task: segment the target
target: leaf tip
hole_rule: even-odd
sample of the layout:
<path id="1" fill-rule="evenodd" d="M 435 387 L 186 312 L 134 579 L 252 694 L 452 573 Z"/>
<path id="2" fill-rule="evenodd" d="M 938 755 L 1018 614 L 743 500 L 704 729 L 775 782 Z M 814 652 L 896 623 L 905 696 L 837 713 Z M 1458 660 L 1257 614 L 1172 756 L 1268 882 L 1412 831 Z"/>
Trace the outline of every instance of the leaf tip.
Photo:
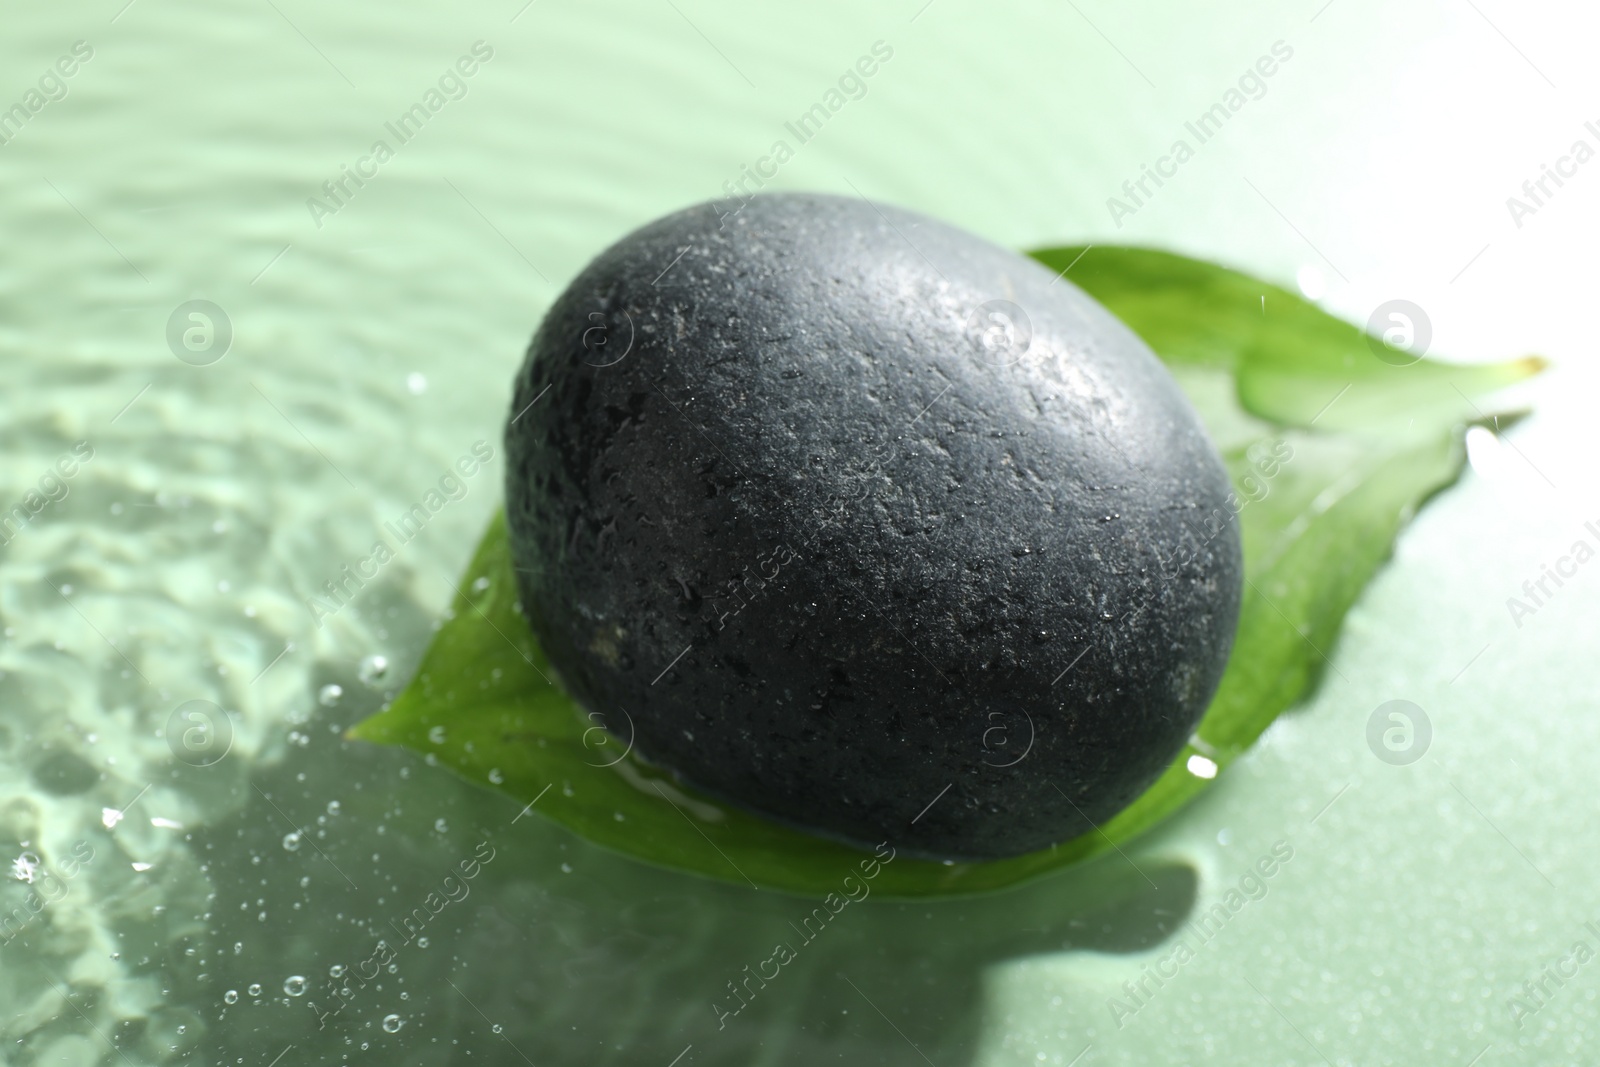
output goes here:
<path id="1" fill-rule="evenodd" d="M 391 743 L 393 739 L 387 727 L 388 707 L 347 728 L 342 735 L 343 740 L 361 741 L 378 744 Z"/>
<path id="2" fill-rule="evenodd" d="M 1533 377 L 1543 372 L 1551 366 L 1551 362 L 1548 358 L 1538 355 L 1530 354 L 1513 361 L 1513 365 L 1522 377 Z"/>

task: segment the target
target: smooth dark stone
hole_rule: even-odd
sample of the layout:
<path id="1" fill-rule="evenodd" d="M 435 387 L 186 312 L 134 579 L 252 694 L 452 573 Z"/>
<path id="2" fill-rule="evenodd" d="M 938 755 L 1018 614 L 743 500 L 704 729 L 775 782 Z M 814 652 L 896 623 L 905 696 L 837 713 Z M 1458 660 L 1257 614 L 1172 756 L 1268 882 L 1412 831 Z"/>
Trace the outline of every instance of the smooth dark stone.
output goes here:
<path id="1" fill-rule="evenodd" d="M 508 432 L 507 510 L 524 611 L 569 692 L 625 739 L 631 716 L 638 752 L 703 790 L 818 833 L 947 859 L 1021 854 L 1086 833 L 1135 799 L 1178 754 L 1218 685 L 1236 625 L 1243 568 L 1227 475 L 1199 420 L 1163 366 L 1134 334 L 1072 284 L 1024 257 L 919 215 L 854 199 L 786 194 L 691 208 L 647 225 L 605 251 L 560 296 L 536 333 L 517 381 Z"/>

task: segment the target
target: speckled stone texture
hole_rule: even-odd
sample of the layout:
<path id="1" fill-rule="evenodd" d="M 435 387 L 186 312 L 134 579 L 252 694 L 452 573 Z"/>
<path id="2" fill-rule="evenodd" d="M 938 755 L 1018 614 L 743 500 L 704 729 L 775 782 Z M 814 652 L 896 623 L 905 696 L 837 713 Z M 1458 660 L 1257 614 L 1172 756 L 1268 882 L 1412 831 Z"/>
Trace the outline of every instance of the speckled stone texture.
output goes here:
<path id="1" fill-rule="evenodd" d="M 639 753 L 706 791 L 819 833 L 946 858 L 991 858 L 1028 852 L 1087 832 L 1136 798 L 1175 757 L 1203 712 L 1225 666 L 1237 618 L 1242 566 L 1227 476 L 1198 419 L 1166 371 L 1141 340 L 1074 286 L 1024 257 L 915 214 L 841 197 L 786 194 L 697 206 L 647 225 L 605 251 L 560 296 L 536 333 L 517 381 L 507 434 L 507 508 L 525 613 L 567 688 L 617 730 L 630 715 Z"/>

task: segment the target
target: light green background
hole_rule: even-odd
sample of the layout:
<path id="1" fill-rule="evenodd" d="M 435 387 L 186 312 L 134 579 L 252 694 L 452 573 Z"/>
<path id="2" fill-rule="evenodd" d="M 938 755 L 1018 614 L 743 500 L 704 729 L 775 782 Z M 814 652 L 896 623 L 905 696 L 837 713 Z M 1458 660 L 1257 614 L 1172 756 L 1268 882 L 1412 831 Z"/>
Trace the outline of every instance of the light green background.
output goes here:
<path id="1" fill-rule="evenodd" d="M 60 900 L 0 951 L 0 1062 L 21 1064 L 398 1062 L 999 1064 L 1579 1062 L 1600 1022 L 1600 965 L 1582 968 L 1519 1026 L 1507 1002 L 1600 920 L 1592 811 L 1597 563 L 1517 628 L 1504 603 L 1600 518 L 1593 430 L 1592 254 L 1600 165 L 1583 168 L 1519 229 L 1504 202 L 1600 117 L 1586 13 L 1560 6 L 1469 3 L 1020 4 L 946 0 L 766 7 L 691 1 L 322 7 L 294 0 L 111 3 L 7 9 L 0 34 L 0 108 L 11 106 L 78 39 L 95 55 L 0 152 L 1 503 L 9 508 L 78 439 L 96 448 L 68 495 L 0 551 L 0 860 L 96 850 Z M 851 907 L 723 1031 L 709 1006 L 806 911 L 800 901 L 659 872 L 610 855 L 400 752 L 345 745 L 337 735 L 407 677 L 500 490 L 498 459 L 362 595 L 360 606 L 317 628 L 303 603 L 480 438 L 498 444 L 511 374 L 546 303 L 598 248 L 649 218 L 720 192 L 879 39 L 895 55 L 770 184 L 876 197 L 936 215 L 1015 247 L 1074 241 L 1154 243 L 1295 282 L 1350 319 L 1398 296 L 1427 309 L 1437 353 L 1478 360 L 1539 351 L 1560 364 L 1531 395 L 1541 410 L 1506 440 L 1475 440 L 1473 472 L 1426 510 L 1351 617 L 1323 689 L 1178 819 L 1121 856 L 986 901 Z M 1104 203 L 1280 39 L 1294 56 L 1147 206 L 1116 228 Z M 317 228 L 305 204 L 480 38 L 495 56 L 348 205 Z M 496 857 L 383 975 L 319 1030 L 330 967 L 353 966 L 483 840 Z M 1107 1000 L 1172 951 L 1174 928 L 1209 908 L 1279 839 L 1295 856 L 1122 1027 Z M 200 697 L 233 711 L 233 750 L 208 769 L 174 762 L 163 733 L 174 707 Z M 191 297 L 216 301 L 233 321 L 233 349 L 210 368 L 179 363 L 163 340 L 168 314 Z M 1432 719 L 1432 748 L 1411 767 L 1380 763 L 1364 741 L 1368 715 L 1388 699 L 1414 700 Z M 393 661 L 369 686 L 356 664 L 374 653 Z M 70 785 L 77 759 L 101 772 L 96 783 Z"/>

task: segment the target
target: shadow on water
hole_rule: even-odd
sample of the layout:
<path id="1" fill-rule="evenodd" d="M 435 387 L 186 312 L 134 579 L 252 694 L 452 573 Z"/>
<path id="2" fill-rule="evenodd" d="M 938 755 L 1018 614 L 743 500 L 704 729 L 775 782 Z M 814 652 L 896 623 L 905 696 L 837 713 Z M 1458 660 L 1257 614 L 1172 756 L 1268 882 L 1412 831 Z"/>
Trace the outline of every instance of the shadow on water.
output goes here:
<path id="1" fill-rule="evenodd" d="M 372 708 L 342 707 L 301 726 L 311 743 L 290 746 L 280 762 L 257 773 L 242 813 L 194 838 L 216 886 L 204 970 L 189 1002 L 206 1027 L 199 1052 L 215 1062 L 264 1062 L 291 1045 L 296 1064 L 358 1062 L 365 1055 L 396 1063 L 670 1064 L 692 1044 L 681 1065 L 842 1063 L 958 1067 L 972 1062 L 980 1030 L 985 968 L 1025 956 L 1065 952 L 1129 953 L 1156 945 L 1185 920 L 1195 897 L 1196 875 L 1188 866 L 1145 864 L 1142 872 L 1117 855 L 1002 894 L 947 902 L 903 903 L 868 899 L 806 924 L 818 902 L 659 870 L 604 851 L 491 792 L 467 784 L 407 752 L 342 741 L 336 731 Z M 794 955 L 774 964 L 779 943 Z"/>

